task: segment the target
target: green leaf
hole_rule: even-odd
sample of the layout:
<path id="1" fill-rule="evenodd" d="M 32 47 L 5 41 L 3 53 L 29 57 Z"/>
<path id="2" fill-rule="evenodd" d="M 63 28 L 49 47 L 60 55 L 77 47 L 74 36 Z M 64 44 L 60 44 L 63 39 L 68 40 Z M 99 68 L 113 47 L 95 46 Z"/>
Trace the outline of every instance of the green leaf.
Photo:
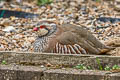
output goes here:
<path id="1" fill-rule="evenodd" d="M 107 71 L 111 70 L 112 69 L 108 66 L 107 66 L 103 69 Z"/>
<path id="2" fill-rule="evenodd" d="M 120 69 L 120 66 L 116 65 L 115 65 L 111 68 L 114 69 Z"/>
<path id="3" fill-rule="evenodd" d="M 87 66 L 87 69 L 89 70 L 93 69 L 89 66 Z"/>
<path id="4" fill-rule="evenodd" d="M 82 64 L 78 64 L 75 68 L 83 70 L 88 69 Z"/>
<path id="5" fill-rule="evenodd" d="M 103 70 L 103 68 L 101 64 L 100 65 L 100 61 L 97 57 L 96 60 L 99 66 L 100 71 L 101 70 Z"/>
<path id="6" fill-rule="evenodd" d="M 3 59 L 2 64 L 6 65 L 4 64 L 6 64 L 8 63 L 4 60 Z"/>

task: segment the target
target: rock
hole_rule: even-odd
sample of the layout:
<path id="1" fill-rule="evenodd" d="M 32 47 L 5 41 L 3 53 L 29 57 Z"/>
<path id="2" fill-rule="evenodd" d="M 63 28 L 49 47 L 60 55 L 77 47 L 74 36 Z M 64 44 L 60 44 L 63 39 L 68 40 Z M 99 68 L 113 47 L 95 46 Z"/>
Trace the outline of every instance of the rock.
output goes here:
<path id="1" fill-rule="evenodd" d="M 0 8 L 2 8 L 4 6 L 5 2 L 1 1 L 3 2 L 0 1 Z"/>
<path id="2" fill-rule="evenodd" d="M 76 3 L 74 2 L 70 2 L 71 7 L 72 6 L 76 6 Z"/>
<path id="3" fill-rule="evenodd" d="M 43 68 L 46 66 L 42 65 L 39 67 Z"/>
<path id="4" fill-rule="evenodd" d="M 15 31 L 15 28 L 12 26 L 8 26 L 4 29 L 3 30 L 3 31 L 8 32 Z"/>

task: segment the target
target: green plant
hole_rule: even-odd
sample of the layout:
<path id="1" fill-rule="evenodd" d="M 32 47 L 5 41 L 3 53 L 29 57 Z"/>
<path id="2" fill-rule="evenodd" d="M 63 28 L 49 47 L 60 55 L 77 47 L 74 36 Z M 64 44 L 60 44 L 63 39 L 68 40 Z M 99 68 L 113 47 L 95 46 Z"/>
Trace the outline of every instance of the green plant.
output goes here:
<path id="1" fill-rule="evenodd" d="M 120 66 L 116 65 L 115 65 L 111 68 L 114 69 L 120 69 Z"/>
<path id="2" fill-rule="evenodd" d="M 86 66 L 85 66 L 82 64 L 77 64 L 79 65 L 75 66 L 75 68 L 83 70 L 87 69 Z"/>
<path id="3" fill-rule="evenodd" d="M 96 0 L 96 2 L 100 2 L 100 0 Z"/>
<path id="4" fill-rule="evenodd" d="M 96 60 L 99 66 L 100 71 L 101 70 L 103 70 L 103 68 L 101 64 L 100 65 L 100 61 L 97 57 Z"/>
<path id="5" fill-rule="evenodd" d="M 107 71 L 111 70 L 112 69 L 108 66 L 107 66 L 103 69 Z"/>
<path id="6" fill-rule="evenodd" d="M 0 2 L 2 1 L 6 1 L 4 0 L 0 0 Z"/>
<path id="7" fill-rule="evenodd" d="M 37 0 L 38 4 L 38 5 L 42 5 L 49 4 L 53 2 L 53 0 Z"/>
<path id="8" fill-rule="evenodd" d="M 107 65 L 103 68 L 101 64 L 100 65 L 100 61 L 97 57 L 97 62 L 99 66 L 99 69 L 102 70 L 108 71 L 113 70 L 120 69 L 120 66 L 119 65 L 115 65 L 111 67 L 110 67 Z M 91 70 L 93 69 L 89 66 L 87 66 L 87 67 L 82 64 L 79 64 L 73 68 L 84 70 Z"/>
<path id="9" fill-rule="evenodd" d="M 87 66 L 87 69 L 89 70 L 93 69 L 89 66 Z"/>
<path id="10" fill-rule="evenodd" d="M 4 64 L 6 64 L 8 63 L 4 60 L 3 59 L 2 64 L 6 65 Z"/>

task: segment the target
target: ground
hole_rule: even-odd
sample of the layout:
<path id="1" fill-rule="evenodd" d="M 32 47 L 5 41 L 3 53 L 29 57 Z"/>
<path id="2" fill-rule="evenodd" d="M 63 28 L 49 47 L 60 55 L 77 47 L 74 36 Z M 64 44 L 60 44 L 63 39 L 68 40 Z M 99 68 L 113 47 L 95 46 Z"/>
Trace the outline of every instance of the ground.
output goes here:
<path id="1" fill-rule="evenodd" d="M 44 20 L 48 19 L 54 21 L 60 25 L 66 23 L 68 23 L 78 25 L 84 27 L 90 31 L 103 43 L 110 46 L 115 46 L 116 48 L 108 53 L 116 56 L 120 55 L 119 50 L 120 52 L 120 38 L 119 40 L 120 33 L 119 29 L 120 27 L 120 23 L 118 22 L 114 22 L 112 23 L 108 21 L 109 22 L 104 22 L 97 20 L 100 17 L 108 17 L 119 18 L 120 16 L 118 10 L 117 12 L 113 6 L 111 6 L 110 2 L 102 1 L 93 1 L 89 0 L 89 2 L 81 2 L 78 0 L 56 0 L 56 1 L 54 0 L 53 3 L 41 6 L 39 6 L 34 2 L 24 2 L 20 4 L 13 2 L 4 2 L 6 3 L 1 2 L 0 5 L 1 9 L 6 9 L 19 11 L 23 11 L 32 13 L 39 14 L 39 17 L 34 18 L 30 19 L 18 18 L 14 17 L 6 18 L 0 18 L 0 51 L 29 51 L 33 52 L 33 43 L 37 35 L 36 34 L 33 30 L 33 28 L 40 20 Z M 9 27 L 12 31 L 13 32 L 9 32 Z"/>

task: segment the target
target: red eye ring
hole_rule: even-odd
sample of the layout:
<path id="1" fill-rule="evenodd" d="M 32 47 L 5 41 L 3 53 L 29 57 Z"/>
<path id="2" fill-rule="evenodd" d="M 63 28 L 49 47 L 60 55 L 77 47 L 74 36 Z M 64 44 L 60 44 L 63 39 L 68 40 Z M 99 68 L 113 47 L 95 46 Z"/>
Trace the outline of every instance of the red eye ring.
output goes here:
<path id="1" fill-rule="evenodd" d="M 46 28 L 46 26 L 45 25 L 41 25 L 40 28 L 43 29 L 41 28 Z"/>

